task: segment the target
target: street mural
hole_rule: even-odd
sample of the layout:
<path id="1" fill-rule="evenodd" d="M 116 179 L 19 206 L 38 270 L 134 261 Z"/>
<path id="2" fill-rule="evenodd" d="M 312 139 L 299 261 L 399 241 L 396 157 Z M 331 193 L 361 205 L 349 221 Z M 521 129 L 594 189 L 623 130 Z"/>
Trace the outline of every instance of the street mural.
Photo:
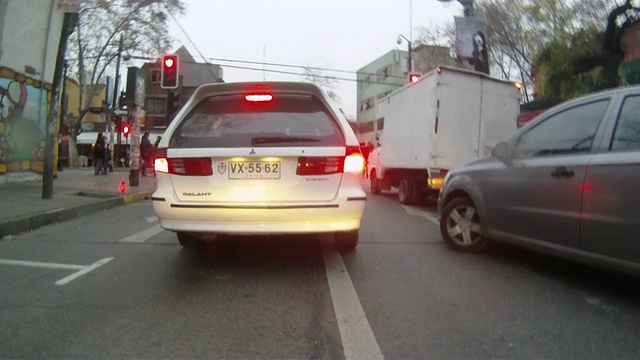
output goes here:
<path id="1" fill-rule="evenodd" d="M 46 117 L 48 113 L 52 88 L 50 84 L 40 82 L 5 67 L 0 67 L 0 176 L 12 172 L 25 172 L 29 171 L 43 173 L 45 152 L 45 133 Z"/>

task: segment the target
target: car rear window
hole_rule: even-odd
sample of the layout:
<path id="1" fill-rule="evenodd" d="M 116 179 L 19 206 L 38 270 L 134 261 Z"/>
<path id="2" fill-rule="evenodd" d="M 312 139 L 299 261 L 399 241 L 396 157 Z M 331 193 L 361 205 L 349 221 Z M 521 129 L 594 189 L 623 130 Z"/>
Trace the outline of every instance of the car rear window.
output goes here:
<path id="1" fill-rule="evenodd" d="M 247 101 L 244 95 L 213 96 L 202 100 L 180 123 L 174 132 L 170 141 L 170 147 L 185 148 L 220 147 L 270 147 L 305 146 L 344 146 L 344 138 L 337 122 L 320 101 L 312 96 L 293 94 L 274 94 L 270 101 Z"/>

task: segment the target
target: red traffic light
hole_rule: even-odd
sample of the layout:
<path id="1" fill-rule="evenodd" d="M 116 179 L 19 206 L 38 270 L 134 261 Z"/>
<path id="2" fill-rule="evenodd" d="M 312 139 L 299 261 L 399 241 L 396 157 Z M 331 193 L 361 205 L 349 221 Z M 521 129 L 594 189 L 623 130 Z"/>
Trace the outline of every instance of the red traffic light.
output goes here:
<path id="1" fill-rule="evenodd" d="M 174 54 L 169 55 L 164 55 L 162 59 L 161 68 L 162 66 L 161 77 L 161 88 L 166 89 L 174 89 L 178 87 L 179 71 L 178 73 L 179 63 L 178 55 Z"/>
<path id="2" fill-rule="evenodd" d="M 420 79 L 422 75 L 418 73 L 409 73 L 408 76 L 409 83 L 416 83 Z"/>
<path id="3" fill-rule="evenodd" d="M 129 125 L 124 125 L 122 129 L 122 132 L 125 137 L 129 137 L 128 136 L 130 132 L 130 128 Z"/>

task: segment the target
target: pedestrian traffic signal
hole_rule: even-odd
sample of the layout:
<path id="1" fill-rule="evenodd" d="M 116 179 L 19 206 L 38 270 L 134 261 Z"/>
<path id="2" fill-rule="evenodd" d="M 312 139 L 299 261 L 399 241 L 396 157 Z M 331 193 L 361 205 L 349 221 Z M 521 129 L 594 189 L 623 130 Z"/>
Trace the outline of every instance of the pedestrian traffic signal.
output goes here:
<path id="1" fill-rule="evenodd" d="M 126 139 L 128 137 L 130 132 L 130 128 L 129 125 L 123 125 L 122 128 L 122 132 Z"/>
<path id="2" fill-rule="evenodd" d="M 178 87 L 178 70 L 179 64 L 178 59 L 178 55 L 173 54 L 171 55 L 164 55 L 162 59 L 161 84 L 161 88 L 166 89 L 174 89 Z"/>
<path id="3" fill-rule="evenodd" d="M 419 73 L 409 73 L 408 76 L 409 83 L 415 83 L 420 79 L 422 75 Z"/>

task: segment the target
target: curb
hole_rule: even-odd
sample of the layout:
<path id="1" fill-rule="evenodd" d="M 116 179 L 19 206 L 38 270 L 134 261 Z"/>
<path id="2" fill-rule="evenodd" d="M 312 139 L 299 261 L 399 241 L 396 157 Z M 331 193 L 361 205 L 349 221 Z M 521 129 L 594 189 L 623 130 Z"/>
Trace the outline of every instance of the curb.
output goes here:
<path id="1" fill-rule="evenodd" d="M 122 195 L 108 198 L 92 203 L 66 208 L 32 214 L 5 221 L 0 223 L 0 242 L 5 236 L 12 235 L 16 235 L 23 232 L 34 230 L 43 226 L 55 223 L 62 222 L 107 209 L 140 201 L 151 198 L 152 191 L 147 191 L 136 194 Z"/>

